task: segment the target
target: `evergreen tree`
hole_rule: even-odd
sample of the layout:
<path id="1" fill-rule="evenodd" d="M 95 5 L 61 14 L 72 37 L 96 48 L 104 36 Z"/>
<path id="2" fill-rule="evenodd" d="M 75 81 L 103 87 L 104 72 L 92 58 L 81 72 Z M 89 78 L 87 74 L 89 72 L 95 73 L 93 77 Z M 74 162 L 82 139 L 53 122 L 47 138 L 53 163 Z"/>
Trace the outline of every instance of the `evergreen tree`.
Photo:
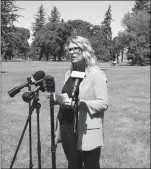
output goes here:
<path id="1" fill-rule="evenodd" d="M 111 23 L 112 19 L 113 21 L 111 11 L 111 6 L 109 5 L 108 9 L 105 14 L 105 17 L 102 23 L 101 24 L 101 33 L 99 39 L 100 37 L 100 39 L 103 43 L 103 47 L 105 52 L 104 57 L 106 57 L 105 60 L 108 61 L 112 58 L 111 57 L 110 54 L 111 56 L 112 42 L 112 38 Z"/>
<path id="2" fill-rule="evenodd" d="M 60 13 L 58 9 L 54 6 L 52 10 L 51 11 L 49 18 L 48 16 L 48 21 L 53 23 L 58 22 L 60 22 Z"/>
<path id="3" fill-rule="evenodd" d="M 38 31 L 45 25 L 46 21 L 45 14 L 45 10 L 42 4 L 38 9 L 38 11 L 36 15 L 34 16 L 35 22 L 33 23 L 32 24 L 33 37 L 35 38 Z"/>

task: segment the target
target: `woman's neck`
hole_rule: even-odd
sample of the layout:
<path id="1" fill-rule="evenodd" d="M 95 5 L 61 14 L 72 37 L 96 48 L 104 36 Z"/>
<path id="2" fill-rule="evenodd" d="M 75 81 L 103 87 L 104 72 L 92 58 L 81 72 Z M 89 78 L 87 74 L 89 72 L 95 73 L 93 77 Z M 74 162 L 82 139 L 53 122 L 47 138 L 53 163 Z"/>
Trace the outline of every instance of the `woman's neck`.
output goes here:
<path id="1" fill-rule="evenodd" d="M 85 67 L 86 69 L 85 63 L 83 61 L 79 61 L 81 62 L 72 63 L 72 70 L 77 71 L 85 72 Z"/>

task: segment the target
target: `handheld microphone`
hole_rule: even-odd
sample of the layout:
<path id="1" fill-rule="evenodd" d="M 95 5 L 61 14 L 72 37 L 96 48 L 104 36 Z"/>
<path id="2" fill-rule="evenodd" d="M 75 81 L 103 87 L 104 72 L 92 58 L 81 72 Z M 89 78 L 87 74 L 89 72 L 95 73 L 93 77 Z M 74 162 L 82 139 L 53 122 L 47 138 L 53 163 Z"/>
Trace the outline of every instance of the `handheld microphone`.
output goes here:
<path id="1" fill-rule="evenodd" d="M 30 83 L 31 85 L 36 83 L 36 81 L 38 81 L 44 77 L 45 77 L 45 72 L 43 71 L 38 71 L 36 72 L 32 75 L 28 77 L 27 76 L 27 81 L 22 84 L 19 86 L 15 87 L 9 91 L 8 92 L 9 96 L 12 97 L 13 97 L 20 92 L 21 89 L 28 86 Z"/>
<path id="2" fill-rule="evenodd" d="M 80 83 L 84 77 L 85 76 L 85 72 L 76 71 L 72 71 L 71 76 L 73 78 L 75 78 L 75 80 L 72 91 L 72 98 L 75 98 L 75 96 L 78 90 Z"/>

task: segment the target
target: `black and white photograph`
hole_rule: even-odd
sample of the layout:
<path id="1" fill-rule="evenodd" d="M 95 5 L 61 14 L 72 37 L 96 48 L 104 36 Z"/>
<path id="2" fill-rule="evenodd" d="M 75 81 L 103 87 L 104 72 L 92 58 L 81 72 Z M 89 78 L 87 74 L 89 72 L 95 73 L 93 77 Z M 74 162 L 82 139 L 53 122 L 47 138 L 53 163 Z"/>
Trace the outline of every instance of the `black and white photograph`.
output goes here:
<path id="1" fill-rule="evenodd" d="M 10 0 L 1 0 L 1 135 L 1 161 L 0 168 L 5 169 L 29 168 L 30 169 L 82 169 L 135 168 L 150 168 L 150 86 L 151 30 L 151 8 L 150 0 L 118 1 L 32 1 Z"/>

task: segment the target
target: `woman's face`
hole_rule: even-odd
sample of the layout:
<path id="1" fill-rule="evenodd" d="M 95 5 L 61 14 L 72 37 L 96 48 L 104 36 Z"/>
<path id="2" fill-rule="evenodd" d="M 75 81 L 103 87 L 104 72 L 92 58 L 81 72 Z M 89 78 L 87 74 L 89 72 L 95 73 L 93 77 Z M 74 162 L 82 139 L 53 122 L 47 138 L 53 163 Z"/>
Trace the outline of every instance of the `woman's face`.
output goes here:
<path id="1" fill-rule="evenodd" d="M 71 58 L 71 62 L 74 63 L 78 62 L 83 60 L 82 49 L 81 48 L 77 46 L 77 44 L 70 42 L 69 45 L 68 49 L 70 58 Z"/>

